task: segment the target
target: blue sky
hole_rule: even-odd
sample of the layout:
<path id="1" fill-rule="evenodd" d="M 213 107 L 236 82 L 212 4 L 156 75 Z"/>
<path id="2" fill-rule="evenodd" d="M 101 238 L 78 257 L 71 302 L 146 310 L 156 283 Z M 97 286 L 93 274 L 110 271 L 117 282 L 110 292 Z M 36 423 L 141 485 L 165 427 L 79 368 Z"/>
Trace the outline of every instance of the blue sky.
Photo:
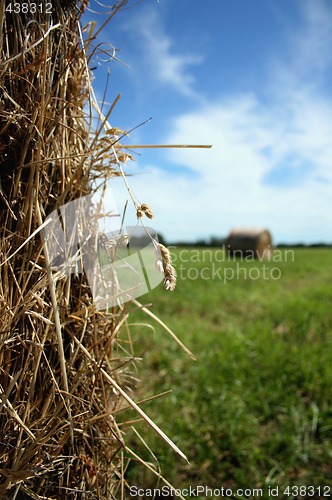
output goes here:
<path id="1" fill-rule="evenodd" d="M 213 144 L 212 149 L 140 150 L 135 162 L 127 163 L 126 171 L 134 175 L 128 179 L 131 188 L 140 201 L 150 204 L 155 213 L 154 228 L 165 236 L 167 241 L 187 240 L 191 241 L 212 236 L 226 236 L 233 226 L 268 227 L 275 242 L 332 242 L 332 3 L 328 0 L 161 0 L 145 0 L 117 13 L 98 39 L 115 47 L 117 58 L 123 62 L 95 60 L 94 87 L 98 97 L 102 97 L 105 87 L 107 71 L 111 73 L 105 99 L 110 105 L 118 94 L 123 94 L 110 117 L 111 125 L 128 130 L 153 117 L 150 122 L 140 127 L 126 139 L 127 144 L 148 143 Z M 102 23 L 104 16 L 86 12 L 82 23 L 92 19 Z M 92 0 L 89 8 L 106 12 Z M 123 192 L 115 182 L 112 191 Z"/>

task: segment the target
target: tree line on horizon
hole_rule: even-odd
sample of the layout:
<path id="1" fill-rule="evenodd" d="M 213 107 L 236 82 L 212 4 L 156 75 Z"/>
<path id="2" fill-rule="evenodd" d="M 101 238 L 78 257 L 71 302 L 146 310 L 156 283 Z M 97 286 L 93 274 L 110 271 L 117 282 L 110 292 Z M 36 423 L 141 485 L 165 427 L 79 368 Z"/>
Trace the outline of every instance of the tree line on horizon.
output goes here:
<path id="1" fill-rule="evenodd" d="M 191 247 L 196 248 L 198 247 L 221 248 L 225 247 L 227 238 L 225 237 L 212 236 L 207 238 L 200 238 L 193 242 L 184 240 L 180 240 L 175 242 L 171 242 L 166 239 L 163 235 L 158 233 L 158 238 L 159 242 L 165 245 L 169 246 L 182 247 Z M 332 248 L 332 242 L 313 242 L 313 243 L 295 242 L 289 243 L 283 242 L 272 245 L 276 248 L 319 248 L 323 247 Z"/>

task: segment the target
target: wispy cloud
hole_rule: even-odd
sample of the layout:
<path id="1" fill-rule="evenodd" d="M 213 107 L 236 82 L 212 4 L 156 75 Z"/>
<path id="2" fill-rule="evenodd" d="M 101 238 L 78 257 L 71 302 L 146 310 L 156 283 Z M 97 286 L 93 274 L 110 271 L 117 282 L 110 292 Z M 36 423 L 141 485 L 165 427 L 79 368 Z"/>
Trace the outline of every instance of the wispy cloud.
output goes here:
<path id="1" fill-rule="evenodd" d="M 146 10 L 143 15 L 136 17 L 131 23 L 129 27 L 131 32 L 134 33 L 143 50 L 145 61 L 152 76 L 158 83 L 169 87 L 185 96 L 197 99 L 199 96 L 195 89 L 195 79 L 190 71 L 190 66 L 200 64 L 203 60 L 202 55 L 189 53 L 184 54 L 180 53 L 171 37 L 166 34 L 163 24 L 155 10 Z"/>
<path id="2" fill-rule="evenodd" d="M 332 41 L 332 14 L 330 2 L 320 0 L 313 2 L 309 0 L 297 1 L 302 10 L 305 25 L 301 37 L 295 35 L 293 50 L 293 61 L 296 65 L 297 69 L 303 69 L 307 77 L 316 75 L 317 71 L 325 71 L 330 65 L 332 61 L 332 55 L 331 51 Z"/>
<path id="3" fill-rule="evenodd" d="M 303 14 L 303 23 L 296 32 L 289 33 L 289 54 L 280 54 L 266 76 L 267 95 L 263 99 L 255 88 L 249 93 L 228 95 L 212 101 L 207 97 L 199 109 L 174 117 L 170 133 L 165 142 L 213 143 L 213 149 L 209 151 L 186 150 L 173 152 L 170 159 L 174 164 L 184 165 L 196 174 L 191 177 L 183 174 L 170 176 L 154 166 L 150 167 L 149 186 L 145 187 L 143 178 L 136 178 L 137 191 L 146 196 L 158 212 L 162 231 L 171 238 L 188 238 L 211 234 L 225 234 L 234 225 L 263 225 L 271 228 L 277 240 L 306 240 L 332 240 L 332 96 L 323 89 L 327 72 L 331 70 L 332 11 L 324 0 L 312 2 L 305 0 L 297 3 Z M 165 58 L 170 52 L 169 41 L 162 50 Z M 190 90 L 190 74 L 185 73 Z M 155 193 L 150 189 L 154 185 Z"/>

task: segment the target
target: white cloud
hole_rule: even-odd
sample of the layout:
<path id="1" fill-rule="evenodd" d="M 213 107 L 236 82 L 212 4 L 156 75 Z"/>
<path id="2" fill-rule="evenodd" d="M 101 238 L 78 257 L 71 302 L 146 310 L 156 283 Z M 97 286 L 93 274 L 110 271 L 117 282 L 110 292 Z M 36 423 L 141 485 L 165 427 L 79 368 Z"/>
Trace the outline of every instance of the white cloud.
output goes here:
<path id="1" fill-rule="evenodd" d="M 191 65 L 201 63 L 203 59 L 202 55 L 196 54 L 180 54 L 173 40 L 165 33 L 163 25 L 159 17 L 155 11 L 151 10 L 145 10 L 143 15 L 134 18 L 128 27 L 131 33 L 135 33 L 135 35 L 142 45 L 145 61 L 150 69 L 152 75 L 154 79 L 166 86 L 170 86 L 175 90 L 183 95 L 196 99 L 200 97 L 198 93 L 195 92 L 194 87 L 195 80 L 189 70 Z"/>
<path id="2" fill-rule="evenodd" d="M 214 234 L 226 235 L 232 226 L 268 226 L 278 241 L 311 240 L 332 240 L 332 199 L 331 195 L 332 175 L 327 163 L 332 157 L 332 150 L 328 151 L 326 146 L 320 158 L 315 154 L 320 147 L 321 135 L 332 134 L 332 125 L 320 128 L 314 136 L 310 132 L 311 124 L 299 133 L 297 139 L 289 137 L 284 121 L 275 120 L 274 113 L 249 104 L 245 96 L 240 103 L 215 103 L 212 110 L 209 104 L 196 112 L 181 116 L 175 122 L 169 142 L 192 142 L 197 144 L 213 142 L 213 150 L 177 150 L 172 153 L 172 161 L 191 168 L 193 176 L 170 174 L 151 165 L 148 174 L 131 178 L 130 182 L 134 190 L 154 207 L 157 217 L 155 222 L 163 233 L 170 239 L 191 239 Z M 287 160 L 287 156 L 291 154 L 298 158 L 299 164 L 295 183 L 288 186 L 263 183 L 265 176 L 273 167 Z M 302 162 L 313 164 L 313 170 L 301 175 Z M 306 143 L 308 136 L 312 143 Z"/>
<path id="3" fill-rule="evenodd" d="M 316 71 L 324 71 L 331 64 L 332 60 L 331 46 L 332 44 L 332 25 L 331 6 L 328 2 L 320 0 L 313 2 L 310 0 L 298 0 L 299 6 L 303 9 L 305 36 L 295 38 L 294 43 L 294 49 L 293 56 L 296 61 L 297 68 L 303 70 L 309 77 L 309 72 L 314 75 Z"/>
<path id="4" fill-rule="evenodd" d="M 195 239 L 212 235 L 226 235 L 232 226 L 268 226 L 277 241 L 332 241 L 332 97 L 324 92 L 324 77 L 331 64 L 330 50 L 332 35 L 332 13 L 328 10 L 324 1 L 311 2 L 305 1 L 297 5 L 303 6 L 304 24 L 298 32 L 291 35 L 292 42 L 287 62 L 278 60 L 265 80 L 270 99 L 261 100 L 258 92 L 228 95 L 213 101 L 206 98 L 196 110 L 174 117 L 168 137 L 163 138 L 165 143 L 213 143 L 213 150 L 175 150 L 168 156 L 171 163 L 188 167 L 194 175 L 164 171 L 154 165 L 150 165 L 148 174 L 130 178 L 132 187 L 142 200 L 151 204 L 155 210 L 158 229 L 169 239 Z M 185 80 L 189 93 L 192 89 L 189 75 L 185 70 L 186 62 L 177 56 L 170 55 L 171 42 L 164 34 L 155 51 L 154 58 L 161 53 L 163 61 L 174 58 L 169 75 L 163 75 L 164 81 L 168 79 L 177 87 Z M 145 36 L 153 45 L 149 22 Z M 163 73 L 157 63 L 160 79 Z M 185 78 L 177 79 L 183 70 Z"/>

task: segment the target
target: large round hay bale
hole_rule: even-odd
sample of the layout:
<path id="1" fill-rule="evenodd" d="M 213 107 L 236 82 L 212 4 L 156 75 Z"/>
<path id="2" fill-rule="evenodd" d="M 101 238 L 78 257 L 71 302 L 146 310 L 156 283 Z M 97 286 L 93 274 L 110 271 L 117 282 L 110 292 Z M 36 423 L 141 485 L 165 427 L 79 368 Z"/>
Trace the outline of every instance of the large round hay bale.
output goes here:
<path id="1" fill-rule="evenodd" d="M 242 258 L 268 259 L 271 257 L 273 250 L 271 233 L 267 229 L 251 228 L 234 228 L 230 233 L 226 241 L 226 250 L 230 256 Z"/>
<path id="2" fill-rule="evenodd" d="M 56 246 L 66 252 L 66 235 L 72 243 L 74 233 L 63 215 L 64 205 L 77 206 L 76 202 L 95 192 L 97 183 L 101 192 L 110 178 L 124 175 L 120 163 L 131 157 L 122 148 L 117 133 L 100 110 L 92 88 L 92 74 L 89 68 L 99 46 L 95 42 L 94 23 L 81 30 L 80 19 L 86 4 L 85 0 L 55 0 L 51 2 L 21 3 L 1 0 L 0 8 L 0 305 L 0 500 L 56 499 L 69 500 L 125 498 L 127 456 L 138 458 L 125 444 L 125 428 L 130 428 L 122 418 L 120 427 L 117 422 L 118 412 L 129 405 L 184 459 L 183 454 L 131 398 L 136 382 L 136 362 L 128 319 L 132 309 L 129 302 L 100 310 L 96 305 L 86 269 L 68 273 L 53 268 L 47 243 L 47 221 L 50 214 L 58 213 L 61 223 Z M 175 273 L 168 250 L 161 246 L 160 264 L 167 289 L 174 289 Z M 82 214 L 74 209 L 75 227 L 89 227 Z M 109 19 L 127 4 L 127 0 L 116 0 L 109 14 Z M 141 204 L 136 211 L 149 218 L 152 212 L 146 204 Z M 149 310 L 133 299 L 133 305 L 158 320 Z"/>

